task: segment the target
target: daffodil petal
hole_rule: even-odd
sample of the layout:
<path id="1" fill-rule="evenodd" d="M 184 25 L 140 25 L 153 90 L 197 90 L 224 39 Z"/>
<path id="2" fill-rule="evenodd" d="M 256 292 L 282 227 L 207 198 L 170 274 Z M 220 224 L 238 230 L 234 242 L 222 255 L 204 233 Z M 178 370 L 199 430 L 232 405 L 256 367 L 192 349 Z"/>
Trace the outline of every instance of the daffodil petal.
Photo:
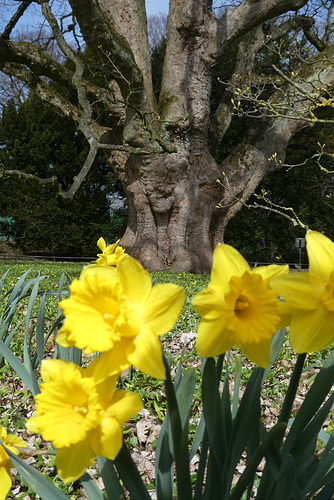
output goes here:
<path id="1" fill-rule="evenodd" d="M 224 289 L 219 285 L 215 283 L 209 283 L 208 287 L 200 292 L 193 298 L 192 303 L 194 308 L 201 316 L 206 318 L 207 320 L 211 320 L 219 318 L 223 314 L 224 308 Z"/>
<path id="2" fill-rule="evenodd" d="M 278 301 L 279 311 L 280 321 L 277 326 L 277 329 L 281 329 L 285 328 L 290 325 L 292 320 L 292 316 L 295 311 L 295 308 L 293 307 L 288 303 L 280 301 Z"/>
<path id="3" fill-rule="evenodd" d="M 323 234 L 316 231 L 310 231 L 306 234 L 307 250 L 309 261 L 309 271 L 311 275 L 318 276 L 323 281 L 327 281 L 334 268 L 334 243 Z"/>
<path id="4" fill-rule="evenodd" d="M 99 400 L 103 402 L 103 407 L 107 406 L 111 403 L 116 387 L 117 382 L 119 378 L 120 373 L 113 375 L 105 377 L 100 380 L 96 378 L 96 373 L 93 372 L 92 374 L 95 380 L 96 386 L 98 392 Z"/>
<path id="5" fill-rule="evenodd" d="M 90 443 L 93 433 L 91 432 L 85 440 L 67 447 L 59 448 L 57 449 L 56 458 L 57 470 L 61 479 L 64 483 L 68 483 L 77 480 L 93 462 L 96 457 L 96 455 Z"/>
<path id="6" fill-rule="evenodd" d="M 126 355 L 126 351 L 129 345 L 131 345 L 133 340 L 130 338 L 125 338 L 116 343 L 113 349 L 102 353 L 94 360 L 94 365 L 90 368 L 89 366 L 87 369 L 97 382 L 101 382 L 107 378 L 112 375 L 118 374 L 125 370 L 132 364 L 129 360 Z"/>
<path id="7" fill-rule="evenodd" d="M 105 252 L 106 255 L 109 256 L 113 253 L 118 244 L 120 240 L 119 238 L 114 244 L 111 244 L 106 247 Z"/>
<path id="8" fill-rule="evenodd" d="M 211 281 L 219 284 L 227 290 L 230 279 L 234 276 L 241 276 L 245 271 L 249 271 L 249 266 L 247 262 L 238 251 L 231 246 L 226 244 L 218 244 L 213 253 L 213 264 L 211 274 Z"/>
<path id="9" fill-rule="evenodd" d="M 279 265 L 271 264 L 273 265 L 264 266 L 260 266 L 256 268 L 252 271 L 252 273 L 261 275 L 263 280 L 266 281 L 270 281 L 280 276 L 287 275 L 289 271 L 289 266 L 287 265 Z"/>
<path id="10" fill-rule="evenodd" d="M 93 441 L 93 446 L 96 446 L 95 450 L 97 455 L 105 457 L 111 460 L 114 460 L 118 454 L 122 446 L 123 441 L 122 436 L 122 427 L 119 422 L 115 417 L 106 416 L 101 423 L 100 430 L 99 434 L 96 434 L 96 440 Z"/>
<path id="11" fill-rule="evenodd" d="M 8 454 L 7 453 L 1 444 L 0 445 L 0 466 L 2 466 L 6 464 L 9 460 Z"/>
<path id="12" fill-rule="evenodd" d="M 139 335 L 135 337 L 131 345 L 127 349 L 127 358 L 129 362 L 141 371 L 155 378 L 162 379 L 166 379 L 166 374 L 162 356 L 162 350 L 159 338 L 152 330 L 150 327 L 146 326 Z"/>
<path id="13" fill-rule="evenodd" d="M 36 395 L 36 402 L 37 416 L 27 421 L 26 426 L 30 429 L 37 428 L 46 440 L 53 441 L 55 447 L 60 448 L 68 446 L 82 441 L 90 430 L 95 427 L 102 409 L 99 400 L 94 379 L 90 377 L 82 377 L 82 371 L 75 363 L 62 362 L 57 377 L 50 377 L 50 382 L 41 384 L 41 393 Z"/>
<path id="14" fill-rule="evenodd" d="M 152 287 L 152 281 L 150 275 L 143 268 L 140 263 L 131 257 L 121 260 L 118 264 L 117 271 L 122 286 L 126 294 L 127 300 L 133 304 L 144 304 L 148 298 Z"/>
<path id="15" fill-rule="evenodd" d="M 117 272 L 115 268 L 105 265 L 97 265 L 93 264 L 85 267 L 82 271 L 80 276 L 80 280 L 74 280 L 74 282 L 81 281 L 83 281 L 88 277 L 91 275 L 101 275 L 106 282 L 110 281 L 112 282 L 116 280 Z M 73 283 L 73 282 L 72 282 L 71 287 Z M 96 282 L 97 284 L 98 285 L 98 282 Z M 97 288 L 98 291 L 98 286 Z"/>
<path id="16" fill-rule="evenodd" d="M 19 437 L 15 435 L 11 434 L 8 434 L 6 441 L 6 444 L 5 444 L 8 449 L 17 455 L 19 455 L 19 450 L 18 452 L 17 447 L 27 447 L 26 443 Z"/>
<path id="17" fill-rule="evenodd" d="M 173 284 L 158 284 L 153 287 L 147 303 L 145 305 L 144 315 L 143 319 L 145 324 L 149 326 L 158 336 L 166 333 L 171 329 L 172 329 L 181 311 L 183 305 L 185 292 L 183 288 Z"/>
<path id="18" fill-rule="evenodd" d="M 10 491 L 12 484 L 12 483 L 8 469 L 8 467 L 4 466 L 0 466 L 0 500 L 6 500 L 8 492 Z"/>
<path id="19" fill-rule="evenodd" d="M 106 243 L 103 237 L 100 237 L 98 241 L 97 240 L 97 245 L 100 249 L 103 253 L 106 247 Z"/>
<path id="20" fill-rule="evenodd" d="M 60 370 L 65 369 L 72 372 L 79 372 L 80 376 L 84 374 L 83 368 L 73 363 L 67 361 L 54 359 L 44 359 L 41 364 L 41 375 L 44 383 L 50 382 L 54 378 L 58 378 Z"/>
<path id="21" fill-rule="evenodd" d="M 290 342 L 292 349 L 299 353 L 307 353 L 321 350 L 334 341 L 334 313 L 329 313 L 324 306 L 319 306 L 319 308 L 314 311 L 305 311 L 297 310 L 292 317 L 290 332 Z"/>
<path id="22" fill-rule="evenodd" d="M 238 341 L 238 346 L 249 359 L 258 366 L 263 368 L 267 368 L 269 364 L 270 359 L 270 355 L 271 339 L 263 339 L 258 343 L 243 343 L 242 341 Z"/>
<path id="23" fill-rule="evenodd" d="M 115 392 L 110 405 L 109 409 L 107 409 L 106 414 L 108 416 L 113 416 L 122 424 L 135 415 L 143 408 L 143 404 L 138 394 L 129 392 L 121 389 Z"/>
<path id="24" fill-rule="evenodd" d="M 219 355 L 229 350 L 233 347 L 234 343 L 226 329 L 226 320 L 223 316 L 217 319 L 208 321 L 204 317 L 201 321 L 198 328 L 198 334 L 196 342 L 196 347 L 199 355 L 203 357 L 211 357 Z"/>
<path id="25" fill-rule="evenodd" d="M 318 307 L 320 303 L 321 285 L 320 281 L 316 280 L 316 281 L 307 273 L 299 273 L 295 272 L 283 277 L 276 278 L 270 282 L 270 286 L 289 302 L 290 305 L 296 308 L 307 310 L 312 310 Z"/>
<path id="26" fill-rule="evenodd" d="M 65 347 L 73 345 L 83 350 L 87 354 L 98 351 L 103 351 L 111 349 L 120 336 L 114 330 L 115 320 L 119 314 L 120 306 L 118 301 L 116 275 L 114 269 L 103 266 L 91 266 L 91 269 L 87 268 L 83 271 L 84 280 L 74 280 L 70 287 L 71 291 L 71 297 L 62 301 L 59 306 L 63 309 L 65 317 L 65 322 L 63 327 L 57 335 L 57 342 Z"/>

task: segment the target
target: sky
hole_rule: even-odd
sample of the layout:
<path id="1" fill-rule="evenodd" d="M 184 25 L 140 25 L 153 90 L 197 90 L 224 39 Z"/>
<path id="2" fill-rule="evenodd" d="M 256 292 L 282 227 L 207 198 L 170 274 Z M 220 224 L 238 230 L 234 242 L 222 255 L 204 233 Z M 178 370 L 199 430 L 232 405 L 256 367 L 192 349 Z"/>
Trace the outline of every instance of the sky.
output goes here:
<path id="1" fill-rule="evenodd" d="M 146 0 L 147 15 L 150 16 L 150 15 L 159 14 L 160 12 L 165 13 L 167 14 L 168 12 L 169 0 Z"/>
<path id="2" fill-rule="evenodd" d="M 168 14 L 169 0 L 146 0 L 147 16 L 162 13 Z M 12 10 L 8 6 L 5 11 L 6 12 L 1 11 L 1 16 L 4 19 L 0 23 L 1 27 L 5 26 L 5 22 L 9 20 Z M 38 22 L 36 16 L 35 18 L 34 12 L 39 12 L 39 8 L 36 8 L 36 6 L 32 6 L 36 9 L 29 8 L 29 20 L 32 25 L 34 21 Z M 27 20 L 27 15 L 23 18 Z M 1 0 L 0 0 L 0 7 L 2 2 Z"/>

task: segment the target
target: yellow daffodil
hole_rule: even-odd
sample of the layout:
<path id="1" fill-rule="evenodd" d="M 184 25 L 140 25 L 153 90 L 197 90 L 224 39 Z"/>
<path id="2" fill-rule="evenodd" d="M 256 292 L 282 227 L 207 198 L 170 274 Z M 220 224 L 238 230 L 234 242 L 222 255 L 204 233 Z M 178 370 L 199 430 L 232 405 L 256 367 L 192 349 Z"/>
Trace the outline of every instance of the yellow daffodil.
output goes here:
<path id="1" fill-rule="evenodd" d="M 100 366 L 107 376 L 113 366 L 114 372 L 120 372 L 133 365 L 143 372 L 157 378 L 165 378 L 165 369 L 163 361 L 159 336 L 169 331 L 175 323 L 183 305 L 184 289 L 174 284 L 158 284 L 152 287 L 150 276 L 135 259 L 128 257 L 118 263 L 117 267 L 97 266 L 89 266 L 83 271 L 79 280 L 74 280 L 70 287 L 71 296 L 60 303 L 65 316 L 65 322 L 57 337 L 57 342 L 64 347 L 75 346 L 81 349 L 86 353 L 101 352 Z"/>
<path id="2" fill-rule="evenodd" d="M 100 265 L 104 265 L 113 266 L 123 259 L 127 256 L 124 249 L 120 246 L 118 246 L 119 240 L 115 243 L 107 246 L 105 241 L 102 237 L 98 240 L 97 245 L 103 253 L 97 254 L 99 258 L 96 260 L 96 264 Z"/>
<path id="3" fill-rule="evenodd" d="M 122 446 L 122 429 L 124 422 L 137 413 L 143 406 L 138 395 L 124 390 L 115 390 L 118 374 L 100 380 L 95 359 L 88 368 L 82 368 L 73 363 L 59 360 L 44 360 L 41 365 L 41 373 L 43 381 L 40 394 L 36 395 L 36 411 L 26 424 L 27 428 L 33 432 L 40 433 L 45 440 L 52 441 L 56 449 L 57 470 L 63 482 L 67 483 L 78 479 L 91 464 L 98 455 L 113 460 L 119 452 Z"/>
<path id="4" fill-rule="evenodd" d="M 309 272 L 292 273 L 288 276 L 275 279 L 272 284 L 286 301 L 282 306 L 282 314 L 285 319 L 285 326 L 290 323 L 290 342 L 293 349 L 298 353 L 313 352 L 321 349 L 334 342 L 334 243 L 323 234 L 315 231 L 309 231 L 306 236 L 306 243 L 309 262 Z"/>
<path id="5" fill-rule="evenodd" d="M 13 466 L 8 455 L 3 447 L 0 444 L 0 500 L 5 500 L 10 489 L 12 485 L 10 474 L 10 470 Z M 0 438 L 4 446 L 17 455 L 19 454 L 17 447 L 27 447 L 27 446 L 22 439 L 16 436 L 11 434 L 7 434 L 7 431 L 2 427 L 0 427 Z"/>
<path id="6" fill-rule="evenodd" d="M 246 260 L 231 246 L 224 244 L 219 244 L 214 251 L 210 283 L 207 288 L 195 296 L 193 300 L 193 305 L 195 309 L 202 317 L 198 330 L 197 345 L 198 354 L 202 356 L 210 357 L 222 354 L 236 345 L 247 355 L 249 359 L 261 367 L 267 367 L 270 359 L 270 347 L 272 337 L 280 320 L 277 299 L 277 294 L 269 285 L 270 280 L 288 272 L 288 266 L 272 265 L 251 270 Z"/>

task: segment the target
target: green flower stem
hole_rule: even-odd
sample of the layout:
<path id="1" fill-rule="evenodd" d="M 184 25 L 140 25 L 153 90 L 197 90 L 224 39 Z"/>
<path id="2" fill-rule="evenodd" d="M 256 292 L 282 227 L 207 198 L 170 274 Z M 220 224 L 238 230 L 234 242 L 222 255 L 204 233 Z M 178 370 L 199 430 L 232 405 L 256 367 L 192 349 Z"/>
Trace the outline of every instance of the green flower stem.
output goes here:
<path id="1" fill-rule="evenodd" d="M 192 500 L 192 495 L 189 467 L 188 438 L 184 440 L 184 433 L 182 428 L 181 419 L 173 383 L 171 378 L 169 366 L 165 356 L 163 356 L 164 363 L 166 371 L 165 389 L 166 391 L 168 409 L 173 443 L 178 495 L 178 500 Z"/>
<path id="2" fill-rule="evenodd" d="M 280 415 L 277 423 L 283 422 L 287 422 L 290 417 L 292 408 L 295 398 L 299 383 L 302 372 L 303 367 L 307 354 L 303 353 L 298 355 L 297 361 L 292 374 L 287 392 L 284 401 Z"/>
<path id="3" fill-rule="evenodd" d="M 222 371 L 225 357 L 225 353 L 222 354 L 217 357 L 217 370 L 216 368 L 217 376 L 217 387 L 219 391 L 219 383 L 220 385 Z"/>

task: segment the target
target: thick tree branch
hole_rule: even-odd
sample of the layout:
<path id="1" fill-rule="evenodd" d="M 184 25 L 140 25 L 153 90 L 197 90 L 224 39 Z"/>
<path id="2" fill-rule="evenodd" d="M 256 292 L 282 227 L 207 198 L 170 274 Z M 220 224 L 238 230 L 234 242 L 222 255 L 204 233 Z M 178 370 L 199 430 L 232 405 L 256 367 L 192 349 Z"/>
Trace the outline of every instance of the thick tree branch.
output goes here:
<path id="1" fill-rule="evenodd" d="M 229 88 L 224 92 L 222 100 L 218 106 L 212 120 L 212 127 L 216 132 L 217 147 L 221 142 L 231 122 L 234 107 L 232 101 L 233 93 L 230 89 L 236 86 L 240 85 L 240 79 L 249 86 L 252 76 L 255 58 L 262 45 L 265 36 L 263 32 L 262 26 L 258 26 L 252 29 L 247 35 L 242 38 L 238 46 L 235 65 L 233 70 L 233 74 L 229 83 Z"/>
<path id="2" fill-rule="evenodd" d="M 126 99 L 131 91 L 131 99 L 134 105 L 142 105 L 144 99 L 143 92 L 143 79 L 140 71 L 137 65 L 128 40 L 118 32 L 114 25 L 107 21 L 100 7 L 104 2 L 93 2 L 90 0 L 70 0 L 69 2 L 78 21 L 84 37 L 89 46 L 93 49 L 96 55 L 109 74 L 110 78 L 116 80 L 122 90 L 123 98 Z M 110 58 L 113 62 L 113 66 L 118 70 L 113 72 L 113 68 L 110 64 Z M 124 9 L 124 4 L 118 9 L 120 10 Z M 109 12 L 112 7 L 109 2 Z M 128 23 L 132 23 L 131 18 Z"/>
<path id="3" fill-rule="evenodd" d="M 217 21 L 219 45 L 219 53 L 222 53 L 231 42 L 246 32 L 266 21 L 289 11 L 296 11 L 305 5 L 308 0 L 244 0 L 241 4 L 234 8 L 228 9 L 222 17 Z"/>
<path id="4" fill-rule="evenodd" d="M 61 64 L 55 61 L 47 54 L 33 44 L 26 42 L 11 42 L 0 39 L 0 70 L 10 75 L 16 76 L 20 78 L 19 71 L 20 66 L 22 75 L 27 75 L 27 66 L 31 71 L 30 73 L 38 77 L 44 76 L 59 84 L 64 88 L 72 92 L 74 88 L 73 83 L 73 72 Z M 92 95 L 93 100 L 99 100 L 104 106 L 109 115 L 114 115 L 116 119 L 120 119 L 124 114 L 124 101 L 122 105 L 121 97 L 112 83 L 109 90 L 98 86 L 82 78 L 86 91 Z M 15 68 L 13 73 L 10 72 L 10 67 Z M 29 81 L 32 82 L 32 76 Z M 14 65 L 9 63 L 17 63 Z M 27 84 L 29 83 L 23 78 Z"/>

